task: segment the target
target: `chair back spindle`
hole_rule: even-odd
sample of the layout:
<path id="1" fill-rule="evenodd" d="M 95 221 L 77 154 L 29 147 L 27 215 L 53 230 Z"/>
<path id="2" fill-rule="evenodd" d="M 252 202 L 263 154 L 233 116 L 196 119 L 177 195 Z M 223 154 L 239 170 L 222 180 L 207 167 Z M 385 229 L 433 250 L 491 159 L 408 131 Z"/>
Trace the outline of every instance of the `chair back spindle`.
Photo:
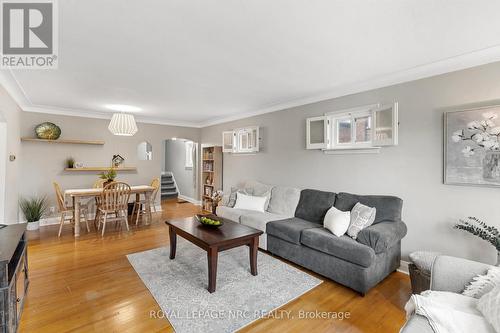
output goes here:
<path id="1" fill-rule="evenodd" d="M 128 203 L 130 196 L 131 189 L 129 185 L 125 183 L 121 182 L 112 182 L 104 187 L 101 195 L 100 206 L 102 210 L 109 211 L 119 211 L 128 209 Z"/>

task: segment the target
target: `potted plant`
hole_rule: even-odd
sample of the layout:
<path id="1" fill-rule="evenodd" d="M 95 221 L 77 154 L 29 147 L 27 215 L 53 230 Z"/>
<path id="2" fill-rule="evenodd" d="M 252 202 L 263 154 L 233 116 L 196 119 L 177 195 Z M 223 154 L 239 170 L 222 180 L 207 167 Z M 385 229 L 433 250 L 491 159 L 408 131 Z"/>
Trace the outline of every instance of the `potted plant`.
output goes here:
<path id="1" fill-rule="evenodd" d="M 72 157 L 70 157 L 66 159 L 67 168 L 74 168 L 75 166 L 75 159 Z"/>
<path id="2" fill-rule="evenodd" d="M 497 266 L 500 266 L 500 232 L 497 228 L 488 225 L 475 217 L 468 217 L 467 220 L 460 220 L 460 222 L 453 227 L 456 229 L 463 230 L 468 232 L 488 242 L 497 249 Z"/>
<path id="3" fill-rule="evenodd" d="M 218 190 L 211 194 L 212 202 L 212 213 L 215 214 L 216 214 L 216 209 L 223 196 L 223 192 L 220 190 Z"/>
<path id="4" fill-rule="evenodd" d="M 100 178 L 105 180 L 103 186 L 105 186 L 110 183 L 114 181 L 117 175 L 116 171 L 112 168 L 110 168 L 107 172 L 103 172 L 100 174 Z"/>
<path id="5" fill-rule="evenodd" d="M 44 217 L 48 209 L 47 201 L 45 196 L 41 197 L 21 198 L 20 201 L 20 208 L 24 215 L 28 223 L 26 228 L 29 230 L 37 230 L 39 227 L 39 222 L 42 217 Z"/>

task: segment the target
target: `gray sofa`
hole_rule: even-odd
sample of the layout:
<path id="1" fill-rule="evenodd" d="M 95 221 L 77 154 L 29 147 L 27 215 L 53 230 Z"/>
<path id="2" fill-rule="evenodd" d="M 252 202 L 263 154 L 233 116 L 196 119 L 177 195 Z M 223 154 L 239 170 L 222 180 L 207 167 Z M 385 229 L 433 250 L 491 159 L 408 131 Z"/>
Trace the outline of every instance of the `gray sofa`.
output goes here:
<path id="1" fill-rule="evenodd" d="M 335 193 L 307 189 L 301 191 L 300 199 L 294 217 L 279 221 L 269 222 L 266 229 L 267 235 L 267 250 L 273 254 L 277 255 L 311 270 L 364 294 L 388 275 L 399 267 L 401 254 L 401 239 L 406 235 L 407 229 L 401 218 L 402 200 L 396 197 L 388 196 L 362 196 L 345 193 Z M 376 217 L 373 225 L 363 229 L 355 240 L 346 235 L 339 238 L 323 227 L 323 219 L 328 209 L 333 206 L 340 210 L 345 211 L 351 210 L 357 202 L 377 209 Z"/>
<path id="2" fill-rule="evenodd" d="M 229 194 L 225 195 L 221 203 L 216 209 L 217 215 L 228 219 L 257 229 L 264 232 L 259 239 L 259 247 L 265 250 L 267 249 L 267 241 L 266 226 L 269 222 L 286 219 L 294 216 L 295 212 L 300 196 L 300 189 L 291 187 L 267 185 L 256 181 L 247 181 L 236 185 L 235 189 L 242 190 L 249 194 L 257 196 L 269 196 L 269 202 L 265 212 L 260 212 L 233 208 L 228 206 L 229 202 Z"/>
<path id="3" fill-rule="evenodd" d="M 268 185 L 253 181 L 248 181 L 234 187 L 252 195 L 260 196 L 267 195 L 271 197 L 266 212 L 258 212 L 233 208 L 229 206 L 229 195 L 224 197 L 221 205 L 217 207 L 217 215 L 263 231 L 258 246 L 272 253 L 316 272 L 363 294 L 400 266 L 401 239 L 406 235 L 406 226 L 401 220 L 402 199 L 389 196 L 361 196 L 345 193 L 326 192 L 306 189 L 302 191 L 296 188 Z M 357 202 L 377 208 L 376 218 L 373 225 L 361 231 L 356 241 L 347 236 L 337 237 L 323 227 L 323 220 L 327 210 L 333 206 L 343 211 L 350 211 Z"/>
<path id="4" fill-rule="evenodd" d="M 460 293 L 465 289 L 466 285 L 472 281 L 473 277 L 480 274 L 485 274 L 490 267 L 492 266 L 485 264 L 464 259 L 446 256 L 438 256 L 433 265 L 431 275 L 431 290 L 442 291 L 446 291 L 456 293 Z M 425 317 L 415 314 L 409 318 L 407 322 L 401 330 L 402 333 L 435 333 Z"/>

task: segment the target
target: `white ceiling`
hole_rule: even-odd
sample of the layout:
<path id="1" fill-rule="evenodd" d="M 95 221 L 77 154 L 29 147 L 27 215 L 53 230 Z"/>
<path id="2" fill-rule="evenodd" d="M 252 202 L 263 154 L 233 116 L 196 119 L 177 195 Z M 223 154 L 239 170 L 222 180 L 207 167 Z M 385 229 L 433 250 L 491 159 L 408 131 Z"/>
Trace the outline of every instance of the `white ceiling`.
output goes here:
<path id="1" fill-rule="evenodd" d="M 25 110 L 110 117 L 106 104 L 129 104 L 143 109 L 135 115 L 145 121 L 200 126 L 283 108 L 481 64 L 500 60 L 500 1 L 496 0 L 343 0 L 143 0 L 139 1 L 107 0 L 59 0 L 60 15 L 59 68 L 55 70 L 2 71 L 2 75 L 13 75 L 18 86 L 7 87 Z"/>

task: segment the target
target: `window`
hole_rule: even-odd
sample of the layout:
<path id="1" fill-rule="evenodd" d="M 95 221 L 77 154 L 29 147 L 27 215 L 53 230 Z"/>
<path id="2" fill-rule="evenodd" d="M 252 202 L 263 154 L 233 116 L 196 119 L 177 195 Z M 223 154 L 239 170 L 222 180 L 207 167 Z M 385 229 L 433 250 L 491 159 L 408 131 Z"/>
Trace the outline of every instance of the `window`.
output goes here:
<path id="1" fill-rule="evenodd" d="M 332 131 L 333 135 L 332 145 L 328 149 L 338 149 L 361 148 L 370 147 L 372 142 L 372 131 L 371 127 L 372 123 L 372 115 L 370 109 L 360 109 L 351 111 L 327 115 L 333 125 Z"/>
<path id="2" fill-rule="evenodd" d="M 323 116 L 307 118 L 306 125 L 306 148 L 311 149 L 334 150 L 365 149 L 377 148 L 383 146 L 397 145 L 398 125 L 398 118 L 397 116 L 398 106 L 397 102 L 392 104 L 380 106 L 379 104 L 371 105 L 349 109 L 336 112 L 328 113 Z"/>
<path id="3" fill-rule="evenodd" d="M 194 143 L 191 141 L 186 141 L 185 144 L 185 168 L 193 168 L 193 157 Z"/>
<path id="4" fill-rule="evenodd" d="M 223 152 L 228 152 L 237 154 L 244 153 L 254 153 L 259 152 L 259 126 L 254 126 L 250 127 L 241 128 L 230 131 L 226 131 L 222 133 L 223 148 Z"/>

